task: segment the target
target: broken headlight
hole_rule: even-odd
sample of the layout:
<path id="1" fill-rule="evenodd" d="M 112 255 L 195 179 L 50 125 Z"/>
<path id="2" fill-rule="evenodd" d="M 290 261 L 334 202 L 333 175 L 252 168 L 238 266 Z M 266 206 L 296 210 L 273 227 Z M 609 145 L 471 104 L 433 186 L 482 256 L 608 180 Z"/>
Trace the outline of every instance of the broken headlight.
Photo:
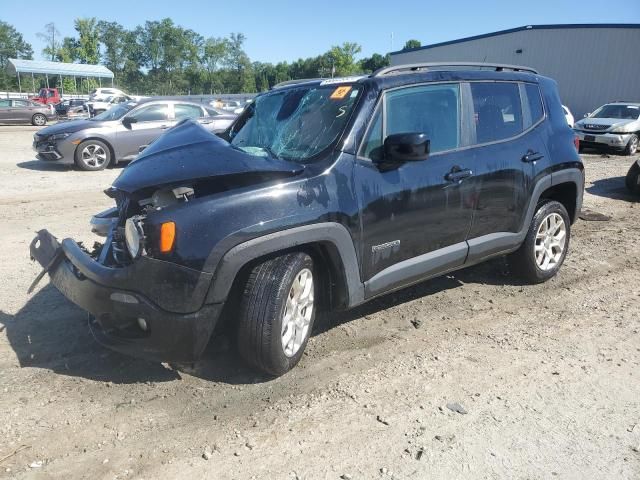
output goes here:
<path id="1" fill-rule="evenodd" d="M 125 226 L 125 242 L 129 253 L 134 260 L 141 254 L 143 248 L 142 245 L 144 233 L 138 219 L 134 217 L 127 219 Z"/>

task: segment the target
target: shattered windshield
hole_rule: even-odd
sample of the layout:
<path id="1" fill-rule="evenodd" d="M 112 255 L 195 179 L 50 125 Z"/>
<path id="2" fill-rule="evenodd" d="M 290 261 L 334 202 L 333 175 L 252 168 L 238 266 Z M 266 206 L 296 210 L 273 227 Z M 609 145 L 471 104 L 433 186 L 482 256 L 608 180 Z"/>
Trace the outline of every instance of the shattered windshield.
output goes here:
<path id="1" fill-rule="evenodd" d="M 228 134 L 231 145 L 250 154 L 258 156 L 270 156 L 283 159 L 303 161 L 321 152 L 333 143 L 343 130 L 357 100 L 361 87 L 354 85 L 313 85 L 276 91 L 259 97 L 249 105 Z"/>
<path id="2" fill-rule="evenodd" d="M 134 103 L 121 103 L 123 104 L 118 104 L 99 114 L 90 119 L 92 120 L 99 121 L 104 121 L 117 120 L 121 118 L 132 109 L 137 105 Z"/>

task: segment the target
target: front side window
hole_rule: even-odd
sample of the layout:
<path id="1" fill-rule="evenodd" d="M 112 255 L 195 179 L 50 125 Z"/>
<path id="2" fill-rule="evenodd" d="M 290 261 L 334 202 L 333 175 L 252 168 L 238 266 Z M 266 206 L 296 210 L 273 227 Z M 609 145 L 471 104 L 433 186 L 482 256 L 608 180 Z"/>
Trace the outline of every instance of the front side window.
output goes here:
<path id="1" fill-rule="evenodd" d="M 228 134 L 231 145 L 248 153 L 260 156 L 272 156 L 297 161 L 304 161 L 322 152 L 332 144 L 344 130 L 362 88 L 357 85 L 316 85 L 302 86 L 278 90 L 260 96 L 246 108 Z"/>
<path id="2" fill-rule="evenodd" d="M 477 143 L 486 143 L 503 140 L 520 134 L 523 130 L 523 120 L 518 83 L 500 82 L 478 82 L 471 84 L 471 89 L 473 101 Z"/>
<path id="3" fill-rule="evenodd" d="M 203 116 L 202 110 L 199 106 L 195 105 L 185 104 L 174 104 L 175 119 L 179 120 L 187 118 L 195 119 L 199 118 Z"/>
<path id="4" fill-rule="evenodd" d="M 163 121 L 168 119 L 168 104 L 156 104 L 143 107 L 138 110 L 134 112 L 130 115 L 139 122 Z"/>
<path id="5" fill-rule="evenodd" d="M 125 103 L 119 104 L 112 107 L 100 114 L 95 116 L 90 120 L 97 121 L 108 121 L 117 120 L 121 118 L 137 105 L 133 102 L 129 102 Z"/>
<path id="6" fill-rule="evenodd" d="M 13 103 L 14 103 L 13 106 L 16 107 L 27 107 L 32 106 L 30 102 L 22 100 L 14 100 Z"/>
<path id="7" fill-rule="evenodd" d="M 384 139 L 391 134 L 404 133 L 425 133 L 430 141 L 430 152 L 435 153 L 460 147 L 460 92 L 458 84 L 436 84 L 432 85 L 404 88 L 388 92 L 383 99 L 385 112 L 384 119 L 380 108 L 376 111 L 360 154 L 373 160 L 378 160 L 382 158 Z"/>

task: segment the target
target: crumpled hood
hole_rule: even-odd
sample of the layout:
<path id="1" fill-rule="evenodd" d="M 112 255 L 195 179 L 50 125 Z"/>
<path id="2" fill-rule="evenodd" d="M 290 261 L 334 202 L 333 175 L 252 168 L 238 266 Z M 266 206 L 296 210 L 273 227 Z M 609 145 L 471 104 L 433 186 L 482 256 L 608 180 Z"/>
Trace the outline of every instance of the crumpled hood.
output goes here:
<path id="1" fill-rule="evenodd" d="M 284 178 L 300 173 L 305 167 L 300 164 L 266 157 L 254 156 L 231 147 L 229 143 L 207 131 L 197 123 L 191 120 L 184 120 L 168 131 L 151 144 L 132 162 L 122 171 L 113 184 L 116 189 L 131 193 L 146 188 L 215 177 L 246 174 L 268 174 L 270 178 L 279 174 Z"/>
<path id="2" fill-rule="evenodd" d="M 104 126 L 105 122 L 90 120 L 74 120 L 68 121 L 60 122 L 42 129 L 37 132 L 38 135 L 43 137 L 55 134 L 68 133 L 74 133 L 86 129 L 99 128 Z"/>

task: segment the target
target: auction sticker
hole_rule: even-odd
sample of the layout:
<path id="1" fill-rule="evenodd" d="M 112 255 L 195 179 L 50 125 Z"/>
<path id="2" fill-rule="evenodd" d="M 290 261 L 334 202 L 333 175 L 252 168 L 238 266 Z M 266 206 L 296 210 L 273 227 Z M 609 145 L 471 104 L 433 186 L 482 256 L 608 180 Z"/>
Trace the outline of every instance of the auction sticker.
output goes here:
<path id="1" fill-rule="evenodd" d="M 341 86 L 336 88 L 330 96 L 330 99 L 335 100 L 339 100 L 345 98 L 347 94 L 351 91 L 352 86 Z"/>

